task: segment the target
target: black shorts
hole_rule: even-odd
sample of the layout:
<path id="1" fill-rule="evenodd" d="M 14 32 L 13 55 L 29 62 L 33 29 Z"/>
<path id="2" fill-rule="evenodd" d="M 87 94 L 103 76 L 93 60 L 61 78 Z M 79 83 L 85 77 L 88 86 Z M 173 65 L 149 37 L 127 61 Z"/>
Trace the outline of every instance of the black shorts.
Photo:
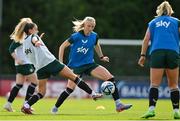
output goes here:
<path id="1" fill-rule="evenodd" d="M 65 67 L 65 65 L 57 60 L 54 60 L 54 61 L 50 63 L 44 67 L 40 69 L 37 71 L 37 75 L 38 79 L 45 79 L 50 78 L 51 75 L 55 76 L 56 75 Z"/>
<path id="2" fill-rule="evenodd" d="M 178 67 L 179 65 L 179 55 L 176 51 L 164 49 L 160 49 L 153 51 L 150 56 L 150 67 L 153 68 L 165 68 L 174 69 Z"/>
<path id="3" fill-rule="evenodd" d="M 99 65 L 95 63 L 90 63 L 92 64 L 87 64 L 79 67 L 73 68 L 71 68 L 75 74 L 77 74 L 81 76 L 84 74 L 86 75 L 90 75 L 91 71 L 95 69 L 95 68 L 99 66 Z"/>
<path id="4" fill-rule="evenodd" d="M 23 75 L 29 75 L 35 72 L 35 68 L 33 64 L 26 64 L 22 65 L 18 65 L 14 66 L 16 67 L 16 73 L 18 74 L 19 73 Z"/>

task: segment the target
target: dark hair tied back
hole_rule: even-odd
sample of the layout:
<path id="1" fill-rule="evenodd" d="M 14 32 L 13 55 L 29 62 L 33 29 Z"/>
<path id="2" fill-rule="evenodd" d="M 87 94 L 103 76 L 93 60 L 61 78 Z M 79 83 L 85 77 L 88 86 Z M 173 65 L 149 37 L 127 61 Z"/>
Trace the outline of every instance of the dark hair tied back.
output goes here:
<path id="1" fill-rule="evenodd" d="M 29 33 L 29 29 L 34 29 L 32 28 L 36 25 L 33 23 L 27 23 L 24 28 L 24 32 L 28 35 Z"/>

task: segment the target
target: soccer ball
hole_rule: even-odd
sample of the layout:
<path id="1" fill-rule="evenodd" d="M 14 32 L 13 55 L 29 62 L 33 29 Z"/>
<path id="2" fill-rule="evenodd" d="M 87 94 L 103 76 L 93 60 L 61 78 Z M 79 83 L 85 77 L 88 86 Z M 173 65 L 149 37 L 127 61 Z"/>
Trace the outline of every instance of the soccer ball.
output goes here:
<path id="1" fill-rule="evenodd" d="M 106 81 L 102 83 L 101 86 L 101 90 L 105 95 L 109 95 L 113 93 L 114 93 L 115 89 L 115 85 L 111 82 L 110 81 Z"/>

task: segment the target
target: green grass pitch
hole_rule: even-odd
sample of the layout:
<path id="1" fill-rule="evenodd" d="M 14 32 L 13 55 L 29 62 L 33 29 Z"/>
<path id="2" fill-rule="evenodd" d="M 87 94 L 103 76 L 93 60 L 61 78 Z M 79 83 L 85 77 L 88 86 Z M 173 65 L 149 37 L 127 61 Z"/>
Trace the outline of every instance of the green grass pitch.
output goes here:
<path id="1" fill-rule="evenodd" d="M 92 99 L 67 99 L 59 110 L 58 114 L 53 116 L 50 112 L 51 107 L 55 104 L 56 100 L 57 99 L 53 99 L 45 98 L 41 100 L 32 107 L 35 109 L 34 115 L 26 115 L 20 112 L 20 109 L 23 103 L 23 98 L 16 98 L 13 104 L 13 109 L 17 111 L 13 112 L 8 112 L 4 110 L 3 111 L 3 106 L 6 101 L 6 98 L 1 97 L 0 100 L 0 120 L 144 120 L 139 117 L 148 110 L 148 100 L 146 99 L 123 99 L 121 100 L 125 103 L 129 103 L 133 104 L 133 107 L 129 110 L 124 111 L 119 113 L 116 112 L 115 109 L 114 101 L 111 99 L 107 99 L 103 98 L 97 101 L 93 101 Z M 157 104 L 156 112 L 156 116 L 153 118 L 150 119 L 152 120 L 173 120 L 172 108 L 170 100 L 159 100 Z M 104 106 L 105 108 L 106 109 L 99 108 L 101 109 L 95 109 L 99 106 Z"/>

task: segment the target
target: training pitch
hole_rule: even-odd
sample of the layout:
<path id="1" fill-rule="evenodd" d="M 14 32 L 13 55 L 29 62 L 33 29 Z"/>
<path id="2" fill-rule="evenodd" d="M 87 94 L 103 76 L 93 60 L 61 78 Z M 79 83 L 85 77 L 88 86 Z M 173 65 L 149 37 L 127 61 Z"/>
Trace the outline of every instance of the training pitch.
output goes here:
<path id="1" fill-rule="evenodd" d="M 24 101 L 23 98 L 16 98 L 13 104 L 13 108 L 16 112 L 8 112 L 2 109 L 6 101 L 6 98 L 0 97 L 0 121 L 5 120 L 27 120 L 31 121 L 40 120 L 89 120 L 145 120 L 140 118 L 142 114 L 146 112 L 148 108 L 148 100 L 146 99 L 123 99 L 121 100 L 125 103 L 130 103 L 134 105 L 131 109 L 118 113 L 115 110 L 114 100 L 110 99 L 103 98 L 97 101 L 93 101 L 92 99 L 67 99 L 64 103 L 59 110 L 58 114 L 56 115 L 51 114 L 50 110 L 55 103 L 57 99 L 53 99 L 45 98 L 41 100 L 33 106 L 34 110 L 35 110 L 33 115 L 27 115 L 23 114 L 20 110 Z M 173 116 L 171 103 L 170 100 L 162 100 L 162 99 L 158 101 L 156 111 L 156 115 L 153 119 L 152 117 L 151 120 L 173 120 Z"/>

